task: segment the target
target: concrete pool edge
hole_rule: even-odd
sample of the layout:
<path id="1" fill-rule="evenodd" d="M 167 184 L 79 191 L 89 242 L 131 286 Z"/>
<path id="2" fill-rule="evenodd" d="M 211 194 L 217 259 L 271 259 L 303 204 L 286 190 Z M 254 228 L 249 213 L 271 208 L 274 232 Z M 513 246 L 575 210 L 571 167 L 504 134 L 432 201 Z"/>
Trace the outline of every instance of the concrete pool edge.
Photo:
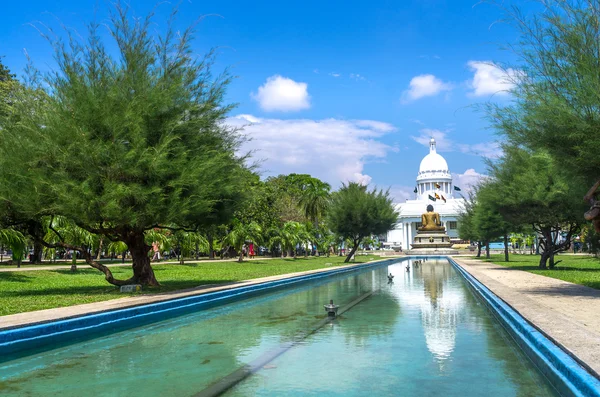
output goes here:
<path id="1" fill-rule="evenodd" d="M 92 333 L 97 334 L 103 331 L 119 330 L 134 327 L 208 307 L 261 292 L 266 292 L 285 286 L 382 265 L 404 260 L 405 257 L 395 257 L 362 263 L 346 265 L 267 277 L 201 289 L 196 289 L 174 296 L 167 294 L 158 296 L 152 301 L 153 296 L 145 295 L 131 299 L 129 304 L 124 301 L 123 306 L 112 309 L 100 310 L 49 320 L 32 322 L 16 326 L 0 328 L 0 356 L 63 342 Z M 97 302 L 81 306 L 101 305 L 108 302 Z"/>
<path id="2" fill-rule="evenodd" d="M 600 397 L 600 381 L 579 364 L 570 354 L 565 351 L 525 318 L 516 310 L 493 292 L 452 258 L 448 257 L 449 262 L 455 267 L 482 299 L 527 355 L 561 394 L 567 395 Z"/>

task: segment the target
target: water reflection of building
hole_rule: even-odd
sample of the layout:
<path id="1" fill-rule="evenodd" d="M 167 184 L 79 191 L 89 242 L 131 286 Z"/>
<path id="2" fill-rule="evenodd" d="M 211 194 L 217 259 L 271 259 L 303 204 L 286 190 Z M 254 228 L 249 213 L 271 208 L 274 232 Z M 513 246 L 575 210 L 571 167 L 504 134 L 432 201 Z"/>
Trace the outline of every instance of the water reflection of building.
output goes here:
<path id="1" fill-rule="evenodd" d="M 441 263 L 437 261 L 431 260 L 421 264 L 418 268 L 412 267 L 412 271 L 403 275 L 399 272 L 396 277 L 408 277 L 407 283 L 403 285 L 399 292 L 399 297 L 403 305 L 407 305 L 414 310 L 418 310 L 420 315 L 427 348 L 442 368 L 445 361 L 450 358 L 456 343 L 457 326 L 466 312 L 464 290 L 458 282 L 455 286 L 451 279 L 457 276 L 449 263 Z M 405 270 L 401 266 L 398 270 Z"/>

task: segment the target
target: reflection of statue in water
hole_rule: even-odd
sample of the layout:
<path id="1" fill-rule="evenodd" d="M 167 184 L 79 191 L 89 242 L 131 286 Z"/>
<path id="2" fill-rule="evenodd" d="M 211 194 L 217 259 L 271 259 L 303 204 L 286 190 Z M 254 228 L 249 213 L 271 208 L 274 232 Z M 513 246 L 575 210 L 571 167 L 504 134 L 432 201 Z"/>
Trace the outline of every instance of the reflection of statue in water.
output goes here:
<path id="1" fill-rule="evenodd" d="M 417 229 L 420 231 L 445 231 L 445 227 L 442 226 L 439 214 L 435 212 L 433 207 L 430 203 L 427 207 L 427 212 L 423 214 L 421 218 L 422 226 Z"/>

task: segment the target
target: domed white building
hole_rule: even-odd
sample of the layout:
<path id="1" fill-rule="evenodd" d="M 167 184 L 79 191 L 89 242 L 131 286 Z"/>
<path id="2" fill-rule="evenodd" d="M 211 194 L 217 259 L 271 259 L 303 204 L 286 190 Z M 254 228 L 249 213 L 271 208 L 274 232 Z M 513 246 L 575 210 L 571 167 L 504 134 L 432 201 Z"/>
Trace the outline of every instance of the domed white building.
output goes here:
<path id="1" fill-rule="evenodd" d="M 400 247 L 404 250 L 408 250 L 417 230 L 421 225 L 421 215 L 425 212 L 428 204 L 432 204 L 435 211 L 439 213 L 443 224 L 451 240 L 458 240 L 458 218 L 461 211 L 464 207 L 464 199 L 461 195 L 458 199 L 454 195 L 455 191 L 451 175 L 446 160 L 437 152 L 435 138 L 430 139 L 430 152 L 421 161 L 416 181 L 416 188 L 415 199 L 401 203 L 395 204 L 399 217 L 396 228 L 388 232 L 385 246 L 392 247 Z"/>

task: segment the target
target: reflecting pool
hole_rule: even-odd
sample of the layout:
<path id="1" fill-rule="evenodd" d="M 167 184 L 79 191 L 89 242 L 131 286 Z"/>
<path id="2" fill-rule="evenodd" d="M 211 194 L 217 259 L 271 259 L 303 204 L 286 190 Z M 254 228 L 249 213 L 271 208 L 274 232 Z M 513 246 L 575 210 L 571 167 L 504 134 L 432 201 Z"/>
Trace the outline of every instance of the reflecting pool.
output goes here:
<path id="1" fill-rule="evenodd" d="M 463 279 L 445 259 L 427 261 L 416 267 L 410 260 L 317 281 L 243 300 L 184 316 L 43 352 L 34 353 L 0 364 L 0 395 L 120 396 L 127 395 L 162 396 L 207 396 L 211 386 L 225 378 L 225 384 L 250 365 L 261 364 L 237 379 L 242 380 L 225 391 L 225 396 L 399 396 L 556 396 L 554 391 L 469 288 Z M 331 299 L 343 307 L 359 298 L 365 298 L 331 322 L 326 323 L 323 305 Z M 388 282 L 388 273 L 394 274 L 393 283 Z"/>

